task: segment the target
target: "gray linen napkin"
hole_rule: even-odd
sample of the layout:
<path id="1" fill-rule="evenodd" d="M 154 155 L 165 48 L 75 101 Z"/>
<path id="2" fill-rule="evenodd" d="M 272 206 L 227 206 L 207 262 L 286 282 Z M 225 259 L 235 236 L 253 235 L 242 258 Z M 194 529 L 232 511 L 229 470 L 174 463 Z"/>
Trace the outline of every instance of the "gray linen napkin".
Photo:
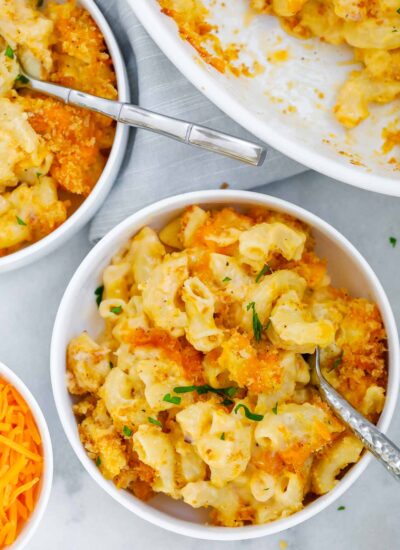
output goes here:
<path id="1" fill-rule="evenodd" d="M 126 156 L 123 165 L 111 192 L 92 222 L 89 235 L 91 241 L 95 242 L 126 217 L 144 206 L 171 195 L 194 190 L 218 188 L 224 183 L 228 183 L 230 188 L 249 189 L 303 172 L 306 168 L 270 148 L 263 167 L 255 168 L 227 158 L 176 142 L 172 140 L 144 130 L 131 133 Z M 131 84 L 132 102 L 138 102 L 142 107 L 172 116 L 202 124 L 241 137 L 257 141 L 252 135 L 224 114 L 196 89 L 169 61 L 147 34 L 133 13 L 126 0 L 96 0 L 114 31 L 126 61 Z"/>

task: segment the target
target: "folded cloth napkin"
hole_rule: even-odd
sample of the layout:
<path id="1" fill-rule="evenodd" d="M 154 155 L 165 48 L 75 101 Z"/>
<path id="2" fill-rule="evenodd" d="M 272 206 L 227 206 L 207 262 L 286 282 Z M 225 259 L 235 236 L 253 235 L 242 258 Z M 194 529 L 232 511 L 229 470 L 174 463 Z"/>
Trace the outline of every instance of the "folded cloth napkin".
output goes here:
<path id="1" fill-rule="evenodd" d="M 131 133 L 127 151 L 123 165 L 110 194 L 92 222 L 89 235 L 92 242 L 97 241 L 114 226 L 128 216 L 144 206 L 171 195 L 194 190 L 218 188 L 226 182 L 230 188 L 249 189 L 302 172 L 307 169 L 270 148 L 266 160 L 261 168 L 252 167 L 216 154 L 210 153 L 144 130 Z M 96 0 L 114 31 L 125 59 L 131 84 L 132 103 L 139 103 L 142 107 L 175 117 L 198 123 L 241 137 L 257 141 L 252 135 L 224 114 L 193 86 L 164 55 L 139 23 L 126 0 Z"/>

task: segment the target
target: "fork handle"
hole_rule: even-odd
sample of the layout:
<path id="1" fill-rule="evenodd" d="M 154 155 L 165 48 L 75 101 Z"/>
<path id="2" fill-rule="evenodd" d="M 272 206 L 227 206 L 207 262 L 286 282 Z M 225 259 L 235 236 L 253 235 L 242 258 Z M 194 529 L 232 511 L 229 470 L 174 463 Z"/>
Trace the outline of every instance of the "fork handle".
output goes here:
<path id="1" fill-rule="evenodd" d="M 110 117 L 119 122 L 161 134 L 179 141 L 241 161 L 254 166 L 262 166 L 266 155 L 266 149 L 255 143 L 232 136 L 209 128 L 153 112 L 134 105 L 106 99 L 51 83 L 38 80 L 29 76 L 26 85 L 32 89 L 56 97 L 69 104 L 92 110 Z"/>
<path id="2" fill-rule="evenodd" d="M 399 482 L 400 480 L 400 449 L 382 433 L 381 433 L 377 427 L 370 422 L 350 405 L 330 384 L 326 382 L 322 374 L 319 378 L 319 386 L 323 397 L 336 413 L 352 430 L 365 446 L 385 467 Z"/>

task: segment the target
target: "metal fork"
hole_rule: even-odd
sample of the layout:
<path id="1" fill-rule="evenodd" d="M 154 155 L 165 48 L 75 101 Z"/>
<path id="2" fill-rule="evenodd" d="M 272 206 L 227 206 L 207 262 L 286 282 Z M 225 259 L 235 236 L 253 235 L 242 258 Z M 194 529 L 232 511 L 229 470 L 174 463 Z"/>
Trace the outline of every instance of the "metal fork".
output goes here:
<path id="1" fill-rule="evenodd" d="M 245 140 L 199 125 L 153 112 L 142 108 L 136 105 L 110 100 L 34 78 L 23 70 L 20 65 L 20 75 L 18 79 L 18 87 L 23 86 L 50 96 L 56 97 L 66 103 L 97 112 L 109 117 L 121 123 L 155 132 L 174 139 L 178 141 L 226 156 L 254 166 L 259 166 L 263 164 L 266 154 L 266 149 L 258 144 Z"/>
<path id="2" fill-rule="evenodd" d="M 370 422 L 350 405 L 347 400 L 340 395 L 325 379 L 320 369 L 320 349 L 317 347 L 314 355 L 315 369 L 319 389 L 322 397 L 329 405 L 340 419 L 351 429 L 356 436 L 364 445 L 384 466 L 396 479 L 400 481 L 400 449 L 392 442 L 374 425 Z"/>

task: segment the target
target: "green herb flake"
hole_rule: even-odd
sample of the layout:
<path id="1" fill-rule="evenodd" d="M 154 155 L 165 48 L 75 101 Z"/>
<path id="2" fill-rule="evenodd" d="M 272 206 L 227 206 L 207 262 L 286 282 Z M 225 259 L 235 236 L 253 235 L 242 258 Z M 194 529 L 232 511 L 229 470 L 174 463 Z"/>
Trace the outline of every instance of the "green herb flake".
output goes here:
<path id="1" fill-rule="evenodd" d="M 220 437 L 220 440 L 225 440 L 225 433 L 223 432 Z"/>
<path id="2" fill-rule="evenodd" d="M 342 362 L 343 358 L 343 354 L 341 352 L 340 356 L 335 359 L 332 366 L 328 371 L 328 373 L 329 373 L 338 368 L 338 367 Z"/>
<path id="3" fill-rule="evenodd" d="M 20 83 L 23 84 L 27 84 L 29 83 L 29 79 L 24 75 L 20 74 L 16 77 L 15 81 Z"/>
<path id="4" fill-rule="evenodd" d="M 37 8 L 39 8 L 43 6 L 44 2 L 44 0 L 37 0 L 37 5 L 36 3 Z"/>
<path id="5" fill-rule="evenodd" d="M 100 285 L 94 292 L 94 293 L 96 297 L 96 302 L 97 306 L 100 306 L 101 301 L 102 303 L 104 289 L 104 285 Z"/>
<path id="6" fill-rule="evenodd" d="M 133 433 L 133 432 L 129 427 L 125 425 L 123 428 L 123 434 L 127 437 L 131 437 Z"/>
<path id="7" fill-rule="evenodd" d="M 268 264 L 266 263 L 261 270 L 257 275 L 255 281 L 258 284 L 262 277 L 269 273 L 272 273 L 272 270 Z"/>
<path id="8" fill-rule="evenodd" d="M 96 466 L 99 467 L 101 464 L 101 458 L 98 456 L 95 461 Z"/>
<path id="9" fill-rule="evenodd" d="M 112 362 L 110 360 L 109 363 L 109 367 L 110 369 L 114 368 L 114 366 Z"/>
<path id="10" fill-rule="evenodd" d="M 342 511 L 346 509 L 346 507 L 342 505 L 337 508 L 338 511 Z"/>
<path id="11" fill-rule="evenodd" d="M 27 225 L 20 217 L 16 216 L 16 218 L 18 225 L 24 226 L 28 226 Z"/>
<path id="12" fill-rule="evenodd" d="M 396 11 L 399 15 L 400 13 L 400 9 L 399 7 Z"/>
<path id="13" fill-rule="evenodd" d="M 278 414 L 278 401 L 272 409 L 272 412 L 276 415 Z"/>
<path id="14" fill-rule="evenodd" d="M 174 392 L 179 394 L 182 393 L 187 393 L 195 391 L 197 387 L 193 385 L 194 386 L 185 386 L 175 387 L 173 390 Z"/>
<path id="15" fill-rule="evenodd" d="M 397 242 L 397 238 L 396 238 L 392 236 L 390 238 L 389 236 L 389 241 L 393 248 L 396 246 Z"/>
<path id="16" fill-rule="evenodd" d="M 231 278 L 227 276 L 228 277 L 226 277 L 221 281 L 225 283 L 226 282 L 228 282 L 232 280 Z"/>
<path id="17" fill-rule="evenodd" d="M 251 308 L 252 310 L 252 324 L 254 337 L 257 343 L 258 342 L 262 339 L 261 338 L 263 328 L 255 308 L 255 302 L 250 302 L 247 306 L 247 310 L 248 312 Z"/>
<path id="18" fill-rule="evenodd" d="M 247 419 L 251 420 L 259 422 L 259 421 L 263 420 L 264 416 L 262 415 L 256 414 L 251 412 L 247 406 L 241 403 L 236 406 L 234 410 L 235 414 L 242 408 L 243 408 L 244 412 Z"/>
<path id="19" fill-rule="evenodd" d="M 220 404 L 226 407 L 230 406 L 234 404 L 234 401 L 230 400 L 232 399 L 225 398 Z"/>
<path id="20" fill-rule="evenodd" d="M 110 312 L 114 313 L 115 315 L 119 315 L 122 311 L 122 306 L 115 306 L 111 308 L 110 307 Z"/>
<path id="21" fill-rule="evenodd" d="M 268 330 L 270 327 L 272 322 L 271 319 L 269 319 L 264 328 L 264 330 Z"/>
<path id="22" fill-rule="evenodd" d="M 172 397 L 170 393 L 168 393 L 163 397 L 163 401 L 176 405 L 179 405 L 181 402 L 181 397 L 173 396 Z"/>
<path id="23" fill-rule="evenodd" d="M 157 426 L 162 427 L 162 425 L 160 421 L 149 416 L 148 418 L 148 422 Z"/>
<path id="24" fill-rule="evenodd" d="M 14 52 L 10 45 L 7 45 L 5 52 L 5 56 L 11 59 L 15 58 L 14 57 Z"/>

